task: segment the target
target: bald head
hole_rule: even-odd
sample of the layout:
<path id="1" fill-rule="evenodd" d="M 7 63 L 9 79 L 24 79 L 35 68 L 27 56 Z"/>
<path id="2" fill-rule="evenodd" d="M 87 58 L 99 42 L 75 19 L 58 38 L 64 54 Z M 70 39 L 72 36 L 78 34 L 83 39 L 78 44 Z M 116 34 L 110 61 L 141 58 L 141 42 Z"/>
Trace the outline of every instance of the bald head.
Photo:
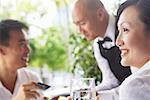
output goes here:
<path id="1" fill-rule="evenodd" d="M 86 38 L 88 40 L 93 40 L 97 37 L 99 36 L 103 37 L 107 27 L 108 21 L 109 16 L 103 5 L 101 1 L 97 0 L 77 0 L 75 3 L 73 10 L 73 14 L 72 12 L 73 17 L 73 21 L 75 25 L 79 28 L 81 34 L 83 34 Z"/>
<path id="2" fill-rule="evenodd" d="M 75 4 L 75 8 L 81 7 L 90 11 L 95 11 L 100 7 L 104 8 L 102 7 L 104 7 L 101 1 L 99 0 L 76 0 Z"/>

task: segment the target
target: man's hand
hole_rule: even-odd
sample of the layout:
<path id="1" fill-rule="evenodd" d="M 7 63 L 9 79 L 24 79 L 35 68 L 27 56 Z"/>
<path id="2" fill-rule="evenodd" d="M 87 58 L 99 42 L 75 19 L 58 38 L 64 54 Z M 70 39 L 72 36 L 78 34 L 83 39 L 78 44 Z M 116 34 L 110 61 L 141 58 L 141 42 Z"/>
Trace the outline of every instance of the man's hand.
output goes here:
<path id="1" fill-rule="evenodd" d="M 68 95 L 67 100 L 72 100 L 72 98 L 73 97 L 69 96 Z"/>
<path id="2" fill-rule="evenodd" d="M 69 96 L 68 95 L 67 100 L 72 100 L 72 98 L 73 97 Z M 97 95 L 95 100 L 100 100 L 99 95 L 98 97 Z"/>
<path id="3" fill-rule="evenodd" d="M 33 100 L 38 100 L 36 99 L 40 97 L 40 94 L 36 91 L 42 88 L 40 87 L 34 82 L 28 82 L 30 83 L 23 84 L 21 85 L 18 92 L 14 98 L 11 100 L 21 100 L 19 99 L 24 100 L 28 100 L 32 99 Z"/>

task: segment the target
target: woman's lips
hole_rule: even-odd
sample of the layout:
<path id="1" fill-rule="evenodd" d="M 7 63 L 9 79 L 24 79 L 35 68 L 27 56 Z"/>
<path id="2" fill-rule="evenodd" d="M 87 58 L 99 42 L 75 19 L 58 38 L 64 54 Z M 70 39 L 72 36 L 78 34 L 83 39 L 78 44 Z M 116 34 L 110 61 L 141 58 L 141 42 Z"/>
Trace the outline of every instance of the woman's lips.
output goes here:
<path id="1" fill-rule="evenodd" d="M 126 55 L 127 54 L 129 50 L 127 49 L 120 49 L 121 51 L 121 55 L 122 57 Z"/>

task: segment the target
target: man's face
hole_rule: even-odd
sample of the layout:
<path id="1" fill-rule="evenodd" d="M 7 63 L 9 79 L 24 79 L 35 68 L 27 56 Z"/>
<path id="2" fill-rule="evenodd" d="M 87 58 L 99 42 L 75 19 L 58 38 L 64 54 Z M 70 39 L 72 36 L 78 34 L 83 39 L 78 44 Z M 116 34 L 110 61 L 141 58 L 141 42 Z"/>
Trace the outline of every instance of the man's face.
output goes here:
<path id="1" fill-rule="evenodd" d="M 84 35 L 87 40 L 91 40 L 90 41 L 95 39 L 95 38 L 99 36 L 100 32 L 100 23 L 98 18 L 97 15 L 96 11 L 94 12 L 87 11 L 89 10 L 84 8 L 86 7 L 80 6 L 82 7 L 76 7 L 73 12 L 73 20 L 74 24 L 78 27 L 81 34 Z"/>
<path id="2" fill-rule="evenodd" d="M 9 46 L 5 47 L 5 52 L 4 50 L 5 54 L 4 56 L 6 63 L 7 61 L 7 66 L 11 66 L 9 67 L 17 69 L 19 68 L 26 67 L 28 63 L 29 56 L 30 50 L 29 45 L 26 34 L 24 30 L 13 30 L 15 31 L 10 31 L 10 33 Z"/>

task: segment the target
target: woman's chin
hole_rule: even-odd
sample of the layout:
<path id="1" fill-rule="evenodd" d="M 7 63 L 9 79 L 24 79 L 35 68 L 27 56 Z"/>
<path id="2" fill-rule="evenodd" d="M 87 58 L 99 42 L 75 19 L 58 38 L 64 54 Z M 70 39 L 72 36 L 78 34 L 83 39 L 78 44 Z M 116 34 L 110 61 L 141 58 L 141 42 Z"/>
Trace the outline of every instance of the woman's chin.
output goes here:
<path id="1" fill-rule="evenodd" d="M 125 67 L 125 66 L 129 66 L 128 62 L 127 61 L 122 59 L 121 61 L 121 65 Z"/>

